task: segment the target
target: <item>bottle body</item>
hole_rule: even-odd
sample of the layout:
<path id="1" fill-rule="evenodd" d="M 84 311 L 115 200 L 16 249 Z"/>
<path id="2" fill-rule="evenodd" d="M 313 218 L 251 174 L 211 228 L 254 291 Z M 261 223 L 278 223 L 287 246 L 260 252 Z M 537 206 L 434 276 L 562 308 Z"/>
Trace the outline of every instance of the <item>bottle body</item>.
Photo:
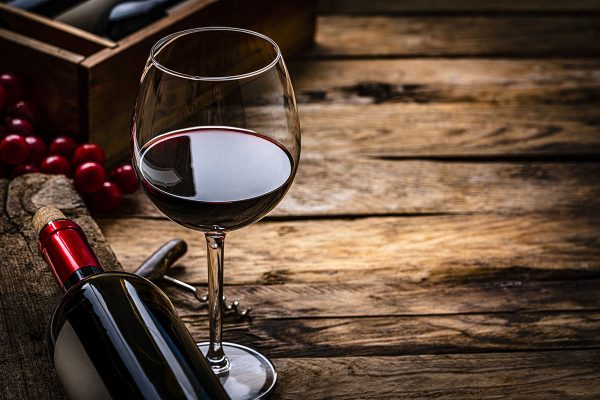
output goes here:
<path id="1" fill-rule="evenodd" d="M 6 3 L 10 6 L 26 10 L 51 18 L 60 13 L 80 3 L 83 0 L 13 0 Z"/>
<path id="2" fill-rule="evenodd" d="M 104 272 L 80 227 L 54 207 L 43 207 L 35 213 L 32 223 L 39 236 L 39 250 L 61 289 L 66 292 L 54 311 L 49 328 L 49 348 L 57 373 L 71 399 L 230 399 L 165 294 L 151 282 L 134 274 L 122 272 Z"/>
<path id="3" fill-rule="evenodd" d="M 49 334 L 50 353 L 54 361 L 56 370 L 71 399 L 137 399 L 202 399 L 227 398 L 225 392 L 166 296 L 155 285 L 143 278 L 131 274 L 119 272 L 108 272 L 87 277 L 69 290 L 57 307 L 52 318 Z"/>

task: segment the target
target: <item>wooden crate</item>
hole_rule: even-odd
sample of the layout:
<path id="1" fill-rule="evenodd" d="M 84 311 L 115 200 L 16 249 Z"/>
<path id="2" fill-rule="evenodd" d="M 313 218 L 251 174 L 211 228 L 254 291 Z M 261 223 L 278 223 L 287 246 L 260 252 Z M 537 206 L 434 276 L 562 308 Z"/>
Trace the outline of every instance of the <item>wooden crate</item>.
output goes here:
<path id="1" fill-rule="evenodd" d="M 174 32 L 200 26 L 234 26 L 254 30 L 272 37 L 286 54 L 310 44 L 314 38 L 316 1 L 312 0 L 198 0 L 179 7 L 166 17 L 117 42 L 111 41 L 59 22 L 0 4 L 0 71 L 14 71 L 22 73 L 27 79 L 29 96 L 40 105 L 43 124 L 39 129 L 50 134 L 65 132 L 78 135 L 81 139 L 100 144 L 105 149 L 109 162 L 121 159 L 128 155 L 130 119 L 141 72 L 153 44 L 162 37 Z"/>

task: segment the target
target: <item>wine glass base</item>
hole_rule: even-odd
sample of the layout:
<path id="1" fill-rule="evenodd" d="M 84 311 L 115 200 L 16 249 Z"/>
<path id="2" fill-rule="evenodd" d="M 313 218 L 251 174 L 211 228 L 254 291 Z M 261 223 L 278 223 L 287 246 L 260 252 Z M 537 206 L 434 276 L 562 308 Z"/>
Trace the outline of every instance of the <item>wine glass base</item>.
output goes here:
<path id="1" fill-rule="evenodd" d="M 273 390 L 277 379 L 277 373 L 274 365 L 270 360 L 258 352 L 250 348 L 233 343 L 223 342 L 222 346 L 231 366 L 228 372 L 216 375 L 220 378 L 221 383 L 232 400 L 246 400 L 263 398 Z M 208 350 L 209 342 L 196 343 L 205 356 Z"/>

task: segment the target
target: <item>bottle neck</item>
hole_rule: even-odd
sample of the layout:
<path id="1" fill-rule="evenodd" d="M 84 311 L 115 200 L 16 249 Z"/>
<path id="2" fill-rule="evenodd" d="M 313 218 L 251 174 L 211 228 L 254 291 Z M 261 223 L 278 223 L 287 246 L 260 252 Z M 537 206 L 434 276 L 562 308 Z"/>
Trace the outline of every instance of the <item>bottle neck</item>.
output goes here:
<path id="1" fill-rule="evenodd" d="M 59 286 L 65 291 L 86 277 L 104 272 L 100 264 L 88 243 L 84 233 L 78 225 L 71 221 L 66 219 L 59 219 L 50 222 L 40 231 L 39 238 L 39 249 L 42 255 L 49 267 Z"/>

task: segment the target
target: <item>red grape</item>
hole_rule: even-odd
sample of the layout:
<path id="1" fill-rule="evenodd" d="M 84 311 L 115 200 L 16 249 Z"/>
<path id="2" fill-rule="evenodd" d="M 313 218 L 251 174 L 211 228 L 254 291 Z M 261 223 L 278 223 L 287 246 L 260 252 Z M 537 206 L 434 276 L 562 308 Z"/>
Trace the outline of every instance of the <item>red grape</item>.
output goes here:
<path id="1" fill-rule="evenodd" d="M 29 164 L 22 164 L 13 169 L 13 170 L 10 175 L 10 179 L 14 179 L 15 177 L 30 173 L 35 173 L 39 172 L 39 169 L 33 165 Z"/>
<path id="2" fill-rule="evenodd" d="M 104 152 L 100 146 L 96 144 L 88 144 L 90 143 L 78 146 L 73 157 L 73 164 L 76 166 L 88 161 L 92 162 L 96 162 L 103 165 L 105 161 L 105 157 Z"/>
<path id="3" fill-rule="evenodd" d="M 121 202 L 122 196 L 120 191 L 117 185 L 112 182 L 107 181 L 103 183 L 102 187 L 98 191 L 93 194 L 92 200 L 92 204 L 94 208 L 98 211 L 106 213 L 114 211 L 119 208 Z"/>
<path id="4" fill-rule="evenodd" d="M 29 121 L 34 124 L 37 122 L 39 114 L 37 106 L 32 101 L 28 100 L 21 100 L 11 106 L 7 109 L 6 114 L 13 117 L 25 119 Z"/>
<path id="5" fill-rule="evenodd" d="M 61 174 L 68 175 L 70 171 L 70 164 L 67 159 L 60 155 L 51 155 L 42 160 L 40 166 L 40 170 L 45 173 L 54 174 Z"/>
<path id="6" fill-rule="evenodd" d="M 5 73 L 0 75 L 0 86 L 3 86 L 7 94 L 8 100 L 8 104 L 14 103 L 22 99 L 25 91 L 23 82 L 20 76 L 14 73 Z"/>
<path id="7" fill-rule="evenodd" d="M 25 136 L 34 134 L 34 130 L 31 123 L 25 119 L 19 118 L 6 118 L 6 128 L 9 133 L 13 133 L 18 134 Z"/>
<path id="8" fill-rule="evenodd" d="M 103 166 L 95 162 L 85 162 L 76 168 L 74 176 L 74 183 L 77 190 L 82 193 L 92 193 L 97 191 L 102 187 L 106 177 L 106 172 Z"/>
<path id="9" fill-rule="evenodd" d="M 7 95 L 6 91 L 3 86 L 0 86 L 0 111 L 3 110 L 6 105 L 8 101 L 7 100 L 8 95 Z"/>
<path id="10" fill-rule="evenodd" d="M 51 155 L 59 155 L 64 157 L 68 160 L 71 159 L 77 146 L 75 141 L 72 137 L 62 135 L 56 137 L 50 142 L 49 151 L 48 153 Z"/>
<path id="11" fill-rule="evenodd" d="M 0 139 L 2 139 L 5 135 L 6 137 L 6 130 L 3 124 L 0 123 Z"/>
<path id="12" fill-rule="evenodd" d="M 114 169 L 111 173 L 110 180 L 115 183 L 116 183 L 120 190 L 124 194 L 130 194 L 135 192 L 138 188 L 138 184 L 137 177 L 134 170 L 132 166 L 128 164 L 124 164 Z"/>
<path id="13" fill-rule="evenodd" d="M 24 137 L 29 147 L 29 156 L 27 160 L 30 164 L 38 165 L 46 155 L 47 150 L 46 146 L 41 138 L 37 136 L 32 135 Z"/>
<path id="14" fill-rule="evenodd" d="M 29 155 L 29 146 L 23 137 L 15 134 L 9 134 L 0 141 L 0 160 L 6 164 L 15 165 L 20 164 L 26 161 Z"/>

